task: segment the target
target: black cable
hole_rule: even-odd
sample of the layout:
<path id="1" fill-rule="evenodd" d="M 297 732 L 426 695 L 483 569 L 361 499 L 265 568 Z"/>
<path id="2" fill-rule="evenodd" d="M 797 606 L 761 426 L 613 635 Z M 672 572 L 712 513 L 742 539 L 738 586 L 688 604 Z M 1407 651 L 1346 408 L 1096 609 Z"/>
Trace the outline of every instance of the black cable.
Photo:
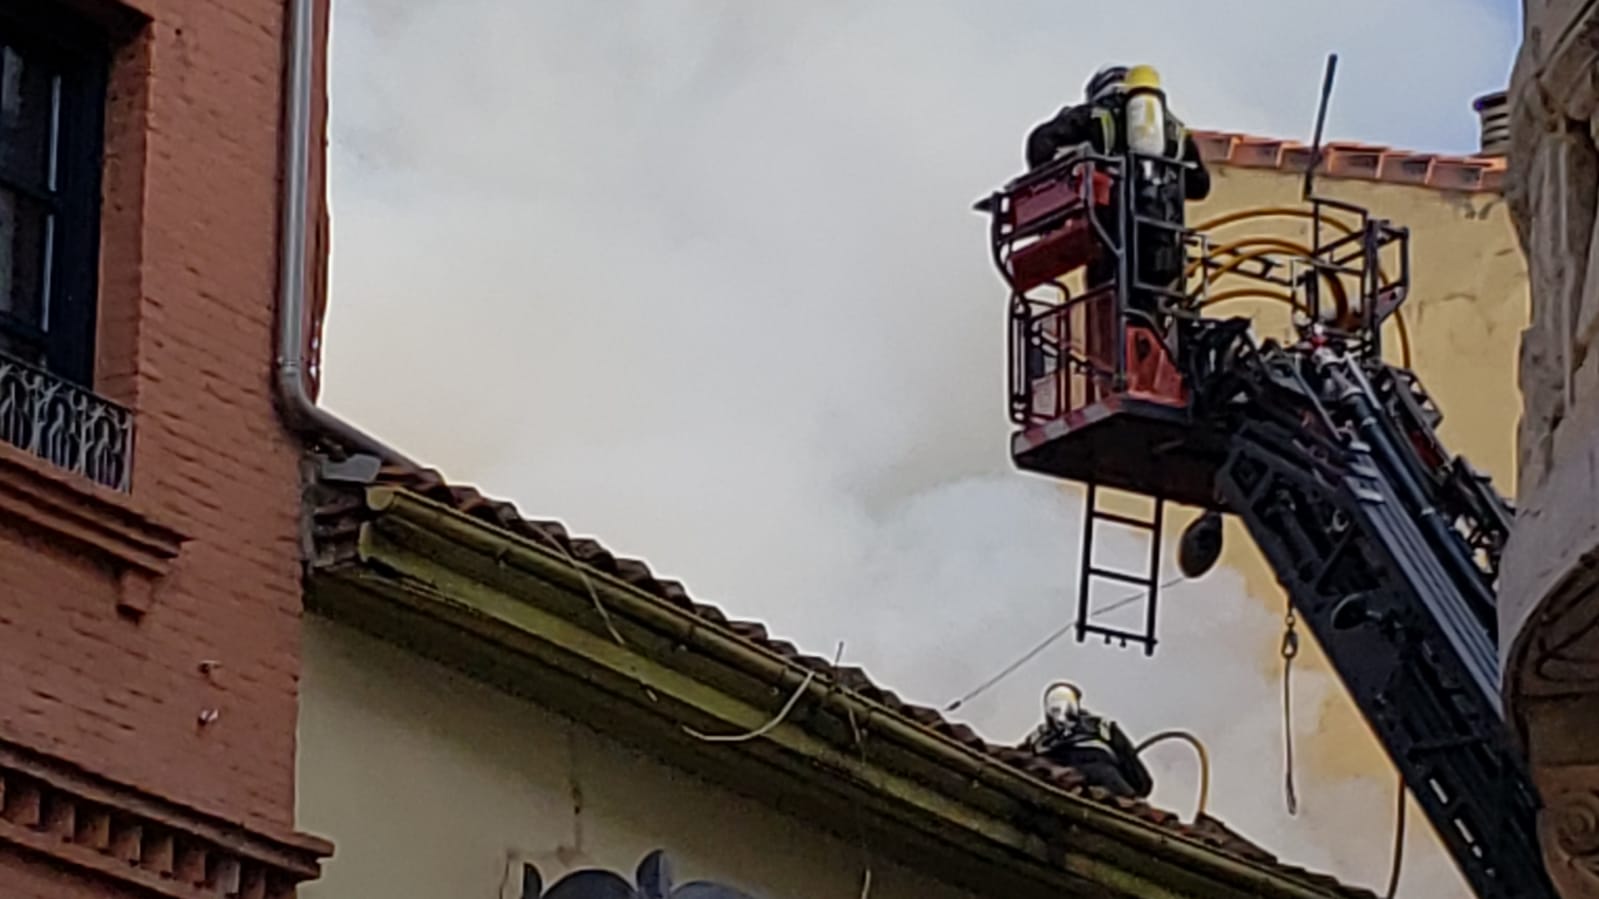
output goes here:
<path id="1" fill-rule="evenodd" d="M 943 712 L 955 712 L 966 703 L 988 691 L 1067 634 L 1078 624 L 1078 618 L 1073 620 L 1052 633 L 1037 645 L 990 678 L 986 680 L 969 692 L 945 706 Z M 1147 596 L 1147 592 L 1138 592 L 1122 598 L 1091 612 L 1096 616 L 1111 612 Z M 1160 585 L 1159 590 L 1165 590 L 1187 579 L 1179 576 Z"/>
<path id="2" fill-rule="evenodd" d="M 1284 660 L 1283 673 L 1283 711 L 1285 762 L 1284 786 L 1287 811 L 1292 816 L 1297 816 L 1298 804 L 1294 775 L 1294 751 L 1291 682 L 1292 663 L 1298 652 L 1299 646 L 1295 614 L 1291 604 L 1285 616 L 1285 628 L 1281 649 L 1281 656 Z"/>
<path id="3" fill-rule="evenodd" d="M 1395 899 L 1402 871 L 1406 822 L 1407 797 L 1405 784 L 1401 774 L 1397 787 L 1398 792 L 1395 832 L 1395 840 L 1392 853 L 1392 862 L 1389 882 L 1384 899 Z"/>

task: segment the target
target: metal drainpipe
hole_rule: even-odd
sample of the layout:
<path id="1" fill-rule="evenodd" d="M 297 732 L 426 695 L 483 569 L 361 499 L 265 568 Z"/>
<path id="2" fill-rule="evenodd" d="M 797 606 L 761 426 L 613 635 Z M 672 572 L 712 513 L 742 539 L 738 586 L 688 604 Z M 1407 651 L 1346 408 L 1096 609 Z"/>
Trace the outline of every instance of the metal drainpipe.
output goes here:
<path id="1" fill-rule="evenodd" d="M 284 188 L 281 200 L 278 346 L 276 352 L 276 387 L 288 425 L 304 436 L 329 438 L 356 452 L 376 455 L 385 463 L 417 467 L 412 459 L 317 405 L 307 392 L 304 380 L 305 356 L 304 320 L 306 305 L 309 150 L 313 79 L 312 57 L 314 38 L 313 0 L 288 0 L 287 82 L 285 88 Z"/>

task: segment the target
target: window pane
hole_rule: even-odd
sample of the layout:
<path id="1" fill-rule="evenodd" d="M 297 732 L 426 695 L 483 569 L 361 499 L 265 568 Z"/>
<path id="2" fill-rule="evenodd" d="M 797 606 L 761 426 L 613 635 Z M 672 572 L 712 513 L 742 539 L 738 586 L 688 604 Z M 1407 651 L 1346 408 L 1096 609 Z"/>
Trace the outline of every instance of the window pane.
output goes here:
<path id="1" fill-rule="evenodd" d="M 27 59 L 9 45 L 0 50 L 0 166 L 9 176 L 22 179 L 31 186 L 43 189 L 53 189 L 53 174 L 51 170 L 52 142 L 57 119 L 55 76 L 36 62 Z"/>
<path id="2" fill-rule="evenodd" d="M 0 187 L 0 312 L 42 329 L 47 325 L 44 299 L 45 279 L 45 256 L 49 217 L 47 210 L 38 202 Z"/>
<path id="3" fill-rule="evenodd" d="M 30 364 L 42 367 L 45 361 L 42 348 L 33 342 L 0 329 L 0 353 Z"/>

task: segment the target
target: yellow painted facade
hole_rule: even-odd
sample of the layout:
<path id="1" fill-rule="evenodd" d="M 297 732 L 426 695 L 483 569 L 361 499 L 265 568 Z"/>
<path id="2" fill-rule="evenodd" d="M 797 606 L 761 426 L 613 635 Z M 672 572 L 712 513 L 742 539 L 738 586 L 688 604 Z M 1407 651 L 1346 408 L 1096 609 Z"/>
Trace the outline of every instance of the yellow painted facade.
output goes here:
<path id="1" fill-rule="evenodd" d="M 1427 187 L 1324 177 L 1317 182 L 1318 193 L 1365 207 L 1411 231 L 1411 290 L 1403 311 L 1410 334 L 1412 365 L 1445 417 L 1440 434 L 1449 451 L 1465 456 L 1507 496 L 1514 496 L 1515 436 L 1521 405 L 1516 379 L 1520 336 L 1529 316 L 1528 272 L 1503 197 L 1493 193 L 1464 193 Z M 1349 698 L 1337 692 L 1321 708 L 1319 732 L 1300 745 L 1301 762 L 1319 778 L 1387 774 L 1392 768 Z M 1298 206 L 1303 178 L 1289 171 L 1216 166 L 1211 198 L 1190 207 L 1190 221 L 1197 224 L 1246 208 Z M 1230 521 L 1222 563 L 1244 574 L 1251 596 L 1279 611 L 1285 607 L 1284 593 L 1242 527 Z M 1257 235 L 1309 242 L 1310 222 L 1300 219 L 1276 218 L 1235 224 L 1212 232 L 1217 242 Z M 1255 316 L 1262 336 L 1283 335 L 1289 326 L 1287 307 L 1261 301 L 1237 300 L 1214 310 Z M 1282 664 L 1276 646 L 1260 647 L 1262 671 L 1276 677 Z M 1328 671 L 1328 666 L 1310 639 L 1299 664 Z M 1386 356 L 1397 361 L 1400 356 L 1398 334 L 1392 325 L 1385 334 Z"/>
<path id="2" fill-rule="evenodd" d="M 297 815 L 299 826 L 333 840 L 337 849 L 320 879 L 300 889 L 301 899 L 455 899 L 522 899 L 522 865 L 535 865 L 547 890 L 562 876 L 587 867 L 613 871 L 631 884 L 639 862 L 657 848 L 667 851 L 679 886 L 703 877 L 763 899 L 861 895 L 864 871 L 872 869 L 871 895 L 880 899 L 978 899 L 973 895 L 867 852 L 847 821 L 836 822 L 835 833 L 672 767 L 532 702 L 509 695 L 403 649 L 315 615 L 306 615 L 299 738 Z"/>

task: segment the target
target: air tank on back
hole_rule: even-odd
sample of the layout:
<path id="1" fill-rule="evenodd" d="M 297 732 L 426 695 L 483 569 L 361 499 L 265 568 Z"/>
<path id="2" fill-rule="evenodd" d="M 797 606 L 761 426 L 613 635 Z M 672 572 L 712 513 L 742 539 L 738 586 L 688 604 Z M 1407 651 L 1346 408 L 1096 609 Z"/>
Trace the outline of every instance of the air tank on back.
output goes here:
<path id="1" fill-rule="evenodd" d="M 1158 157 L 1166 152 L 1165 96 L 1160 84 L 1160 78 L 1153 66 L 1139 65 L 1129 69 L 1127 80 L 1127 94 L 1125 114 L 1129 148 L 1136 153 Z"/>

